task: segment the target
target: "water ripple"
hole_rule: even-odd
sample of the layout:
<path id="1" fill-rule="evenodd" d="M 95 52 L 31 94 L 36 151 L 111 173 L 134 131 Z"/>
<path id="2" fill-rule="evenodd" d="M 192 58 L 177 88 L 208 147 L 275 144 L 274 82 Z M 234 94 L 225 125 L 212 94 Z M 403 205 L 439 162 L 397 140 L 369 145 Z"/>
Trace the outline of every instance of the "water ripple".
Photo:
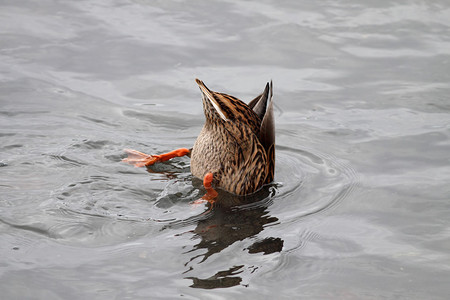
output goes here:
<path id="1" fill-rule="evenodd" d="M 349 195 L 358 182 L 358 176 L 351 166 L 329 154 L 321 153 L 316 150 L 299 149 L 283 146 L 278 146 L 278 165 L 280 169 L 278 173 L 277 180 L 281 180 L 283 186 L 277 196 L 283 199 L 290 199 L 298 202 L 292 204 L 296 209 L 290 210 L 288 219 L 297 220 L 304 217 L 321 213 L 335 206 Z"/>

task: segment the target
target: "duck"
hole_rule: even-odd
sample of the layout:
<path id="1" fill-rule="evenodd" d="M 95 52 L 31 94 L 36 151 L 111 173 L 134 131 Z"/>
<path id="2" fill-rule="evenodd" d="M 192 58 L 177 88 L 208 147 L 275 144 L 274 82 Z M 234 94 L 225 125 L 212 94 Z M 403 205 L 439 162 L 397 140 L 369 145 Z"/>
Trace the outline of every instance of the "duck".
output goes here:
<path id="1" fill-rule="evenodd" d="M 227 94 L 212 91 L 201 80 L 195 79 L 201 91 L 205 123 L 192 148 L 180 148 L 170 152 L 156 155 L 151 155 L 130 149 L 123 150 L 129 155 L 122 160 L 137 167 L 148 167 L 156 163 L 163 162 L 176 157 L 189 156 L 191 160 L 190 167 L 192 175 L 203 180 L 203 184 L 207 194 L 202 199 L 213 200 L 218 196 L 217 188 L 232 194 L 243 196 L 254 193 L 274 180 L 275 162 L 275 130 L 273 108 L 273 85 L 271 81 L 266 84 L 263 92 L 247 104 L 237 98 Z"/>

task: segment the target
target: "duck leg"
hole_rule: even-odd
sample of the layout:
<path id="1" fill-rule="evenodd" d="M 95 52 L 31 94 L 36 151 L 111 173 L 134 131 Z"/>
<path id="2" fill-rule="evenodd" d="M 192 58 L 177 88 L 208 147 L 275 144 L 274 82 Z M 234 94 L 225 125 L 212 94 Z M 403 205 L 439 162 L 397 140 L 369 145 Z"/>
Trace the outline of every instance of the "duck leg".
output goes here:
<path id="1" fill-rule="evenodd" d="M 123 149 L 129 156 L 121 161 L 134 165 L 136 167 L 150 166 L 158 162 L 162 162 L 166 161 L 175 157 L 179 157 L 187 155 L 190 155 L 191 150 L 186 148 L 181 148 L 170 152 L 158 155 L 149 155 L 135 150 L 129 149 Z"/>
<path id="2" fill-rule="evenodd" d="M 206 200 L 211 203 L 212 203 L 216 202 L 213 200 L 217 197 L 218 193 L 212 186 L 213 177 L 213 173 L 208 173 L 204 176 L 203 183 L 203 184 L 207 192 L 202 198 L 202 199 Z"/>
<path id="3" fill-rule="evenodd" d="M 218 193 L 212 186 L 213 177 L 213 173 L 208 173 L 204 176 L 203 183 L 203 184 L 206 190 L 206 194 L 199 199 L 196 200 L 191 203 L 195 206 L 209 202 L 211 205 L 210 210 L 209 208 L 207 212 L 209 212 L 212 208 L 215 202 L 215 198 L 217 197 Z"/>

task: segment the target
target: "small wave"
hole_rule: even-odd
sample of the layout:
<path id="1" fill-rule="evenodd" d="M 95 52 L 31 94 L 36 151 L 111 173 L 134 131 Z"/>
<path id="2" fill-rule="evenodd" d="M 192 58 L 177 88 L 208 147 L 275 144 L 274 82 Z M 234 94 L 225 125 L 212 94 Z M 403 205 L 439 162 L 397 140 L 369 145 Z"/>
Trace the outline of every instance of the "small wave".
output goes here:
<path id="1" fill-rule="evenodd" d="M 70 158 L 65 155 L 56 155 L 52 154 L 48 156 L 50 157 L 65 164 L 67 164 L 71 166 L 84 166 L 89 165 L 86 163 L 81 161 L 75 160 L 77 159 Z"/>
<path id="2" fill-rule="evenodd" d="M 288 219 L 297 219 L 314 215 L 330 209 L 345 199 L 358 183 L 358 178 L 356 173 L 351 166 L 331 155 L 322 153 L 315 150 L 309 150 L 304 148 L 300 150 L 287 147 L 278 147 L 278 165 L 280 169 L 277 180 L 281 179 L 283 187 L 280 190 L 278 197 L 280 201 L 289 201 L 290 210 L 286 214 Z"/>

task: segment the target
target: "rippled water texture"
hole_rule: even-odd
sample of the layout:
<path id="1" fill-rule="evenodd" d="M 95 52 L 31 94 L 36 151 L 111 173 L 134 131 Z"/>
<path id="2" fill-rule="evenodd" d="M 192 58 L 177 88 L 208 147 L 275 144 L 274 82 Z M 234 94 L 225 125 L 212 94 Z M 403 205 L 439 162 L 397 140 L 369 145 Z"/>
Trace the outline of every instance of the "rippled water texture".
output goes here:
<path id="1" fill-rule="evenodd" d="M 3 299 L 445 299 L 450 295 L 450 166 L 450 4 L 446 1 L 128 1 L 18 1 L 0 3 L 0 250 L 0 289 Z M 202 204 L 191 204 L 205 193 L 200 181 L 189 173 L 189 158 L 178 158 L 147 170 L 122 163 L 124 147 L 153 154 L 193 145 L 204 120 L 196 76 L 214 90 L 229 93 L 247 101 L 262 91 L 266 82 L 273 79 L 277 138 L 275 182 L 246 200 L 220 193 L 221 205 L 213 208 Z"/>

